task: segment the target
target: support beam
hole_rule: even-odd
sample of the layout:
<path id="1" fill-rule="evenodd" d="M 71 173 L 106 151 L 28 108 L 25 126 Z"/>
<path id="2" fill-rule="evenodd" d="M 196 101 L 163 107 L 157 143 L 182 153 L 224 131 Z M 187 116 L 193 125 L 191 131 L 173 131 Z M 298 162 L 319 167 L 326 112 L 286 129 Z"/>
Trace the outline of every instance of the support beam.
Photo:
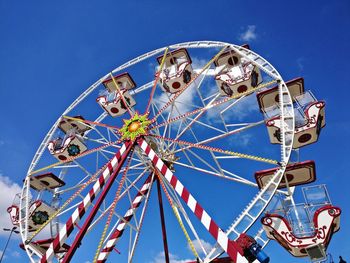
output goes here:
<path id="1" fill-rule="evenodd" d="M 165 224 L 165 220 L 163 207 L 162 196 L 160 186 L 159 178 L 157 178 L 157 185 L 158 197 L 160 214 L 162 229 L 162 235 L 164 248 L 165 260 L 166 263 L 169 263 L 169 253 L 167 241 L 167 237 Z"/>
<path id="2" fill-rule="evenodd" d="M 121 168 L 128 154 L 133 147 L 133 143 L 127 141 L 120 149 L 115 155 L 108 163 L 99 178 L 95 183 L 89 192 L 81 202 L 75 210 L 64 226 L 61 229 L 58 235 L 54 239 L 46 252 L 43 256 L 40 261 L 42 263 L 51 262 L 56 252 L 61 248 L 65 241 L 73 231 L 75 226 L 81 219 L 85 214 L 87 210 L 100 191 L 108 180 L 108 183 L 106 187 L 107 191 L 103 191 L 105 196 L 113 183 Z M 85 233 L 89 224 L 85 223 L 84 226 L 85 229 L 83 233 L 81 229 L 73 244 L 70 248 L 70 252 L 66 254 L 65 259 L 71 258 Z M 97 212 L 99 207 L 95 205 L 93 210 L 94 214 L 91 213 L 89 217 L 91 221 Z M 104 198 L 99 197 L 98 203 L 101 204 Z"/>
<path id="3" fill-rule="evenodd" d="M 93 208 L 73 242 L 73 243 L 67 253 L 66 253 L 62 263 L 65 263 L 70 262 L 76 250 L 80 245 L 83 238 L 84 237 L 87 230 L 93 220 L 110 189 L 119 173 L 124 163 L 125 162 L 132 147 L 132 144 L 130 143 L 126 150 L 124 155 L 121 156 L 121 160 L 119 161 L 117 166 L 115 170 L 110 178 L 104 189 Z"/>
<path id="4" fill-rule="evenodd" d="M 121 237 L 126 227 L 128 222 L 130 222 L 132 218 L 141 204 L 148 194 L 152 186 L 153 182 L 152 180 L 153 176 L 153 171 L 148 177 L 137 194 L 134 198 L 132 204 L 125 214 L 124 213 L 123 219 L 119 220 L 118 224 L 115 231 L 113 233 L 108 240 L 98 256 L 97 263 L 105 263 L 111 251 L 114 249 L 117 242 Z"/>
<path id="5" fill-rule="evenodd" d="M 223 250 L 227 253 L 234 263 L 248 263 L 248 261 L 243 255 L 243 251 L 241 247 L 234 241 L 230 240 L 224 232 L 216 223 L 197 201 L 193 196 L 184 186 L 173 173 L 164 163 L 157 155 L 144 139 L 141 136 L 137 141 L 138 144 L 145 153 L 150 159 L 154 165 L 164 177 L 168 181 L 172 187 L 183 200 L 207 230 L 214 238 L 218 243 Z"/>

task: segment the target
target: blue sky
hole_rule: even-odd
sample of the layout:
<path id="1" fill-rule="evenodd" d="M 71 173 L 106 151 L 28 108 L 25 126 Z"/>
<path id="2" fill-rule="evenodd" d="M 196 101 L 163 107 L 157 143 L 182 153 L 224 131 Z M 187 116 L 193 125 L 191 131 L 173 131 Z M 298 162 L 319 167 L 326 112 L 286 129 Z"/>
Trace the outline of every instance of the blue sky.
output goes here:
<path id="1" fill-rule="evenodd" d="M 334 256 L 343 255 L 346 260 L 350 260 L 350 220 L 348 188 L 350 181 L 348 176 L 347 159 L 350 148 L 349 137 L 350 122 L 347 105 L 349 93 L 346 78 L 349 68 L 346 60 L 350 58 L 348 49 L 350 18 L 350 3 L 346 1 L 296 1 L 290 2 L 270 1 L 263 3 L 256 1 L 246 1 L 242 3 L 231 1 L 183 1 L 170 2 L 162 1 L 132 1 L 124 2 L 104 1 L 99 3 L 92 1 L 63 1 L 56 3 L 45 1 L 37 1 L 33 4 L 25 1 L 0 1 L 0 96 L 2 100 L 0 112 L 2 123 L 0 131 L 0 167 L 1 185 L 14 192 L 19 189 L 31 160 L 43 137 L 57 118 L 78 95 L 99 78 L 117 66 L 148 51 L 171 44 L 195 40 L 217 40 L 238 44 L 249 43 L 252 49 L 263 56 L 275 66 L 286 80 L 299 76 L 305 77 L 306 88 L 312 90 L 317 97 L 326 100 L 326 116 L 327 124 L 318 143 L 302 149 L 301 158 L 316 160 L 318 183 L 326 183 L 334 205 L 342 207 L 341 230 L 333 238 L 328 250 Z M 306 262 L 302 259 L 294 259 L 273 241 L 266 249 L 273 262 Z M 17 246 L 18 240 L 12 240 L 4 262 L 26 262 L 26 255 Z M 177 254 L 176 242 L 169 250 L 180 258 L 186 258 L 186 254 Z M 3 194 L 0 203 L 3 208 L 12 198 Z M 0 245 L 6 241 L 6 234 L 0 231 Z M 150 209 L 158 219 L 158 210 Z M 161 251 L 155 249 L 154 256 Z M 185 183 L 190 188 L 192 182 Z"/>

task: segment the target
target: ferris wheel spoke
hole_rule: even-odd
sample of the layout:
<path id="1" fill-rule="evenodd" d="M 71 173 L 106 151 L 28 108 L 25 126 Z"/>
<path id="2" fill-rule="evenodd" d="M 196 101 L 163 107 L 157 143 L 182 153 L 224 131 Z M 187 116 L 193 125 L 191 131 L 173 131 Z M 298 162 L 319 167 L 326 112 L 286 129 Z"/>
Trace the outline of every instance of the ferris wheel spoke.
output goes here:
<path id="1" fill-rule="evenodd" d="M 51 168 L 54 169 L 59 169 L 61 170 L 71 168 L 76 168 L 79 166 L 75 164 L 69 164 L 65 165 L 59 165 Z"/>
<path id="2" fill-rule="evenodd" d="M 248 185 L 257 188 L 258 186 L 257 184 L 250 181 L 246 179 L 235 174 L 231 173 L 230 176 L 226 175 L 225 176 L 225 171 L 223 168 L 224 173 L 220 173 L 211 171 L 209 171 L 206 169 L 201 168 L 193 165 L 189 165 L 178 161 L 175 161 L 174 164 L 190 169 L 206 174 L 212 175 L 220 178 L 236 182 Z"/>
<path id="3" fill-rule="evenodd" d="M 173 100 L 170 106 L 171 106 L 170 110 L 168 113 L 167 119 L 162 115 L 166 112 L 162 112 L 160 115 L 162 118 L 164 123 L 170 119 L 170 117 L 174 115 L 174 112 L 178 114 L 179 116 L 181 113 L 181 112 L 176 104 L 177 103 L 182 103 L 175 100 Z M 169 138 L 171 135 L 171 127 L 169 123 L 169 125 L 167 124 L 164 128 L 163 136 L 165 136 L 166 132 L 167 128 L 168 130 L 168 136 Z M 181 121 L 177 128 L 177 132 L 175 133 L 179 134 L 182 128 L 183 122 Z M 170 143 L 167 147 L 162 150 L 169 150 L 169 149 L 171 145 Z M 171 99 L 170 95 L 168 94 L 165 95 L 168 97 L 168 101 L 172 100 Z M 158 105 L 154 104 L 154 108 L 155 108 L 159 111 Z M 157 119 L 153 122 L 157 124 L 158 123 L 158 119 Z M 159 131 L 159 127 L 154 130 Z M 195 136 L 193 132 L 194 131 L 191 131 L 193 136 Z M 191 105 L 189 106 L 194 107 L 196 107 L 197 106 Z M 160 135 L 160 132 L 155 132 L 159 135 Z M 162 143 L 164 143 L 164 141 L 159 141 Z M 184 105 L 188 106 L 187 104 Z M 168 127 L 168 125 L 169 127 L 169 130 Z"/>
<path id="4" fill-rule="evenodd" d="M 94 121 L 94 122 L 99 123 L 100 123 L 108 116 L 107 111 L 106 113 L 105 111 L 101 113 Z M 87 135 L 93 130 L 97 127 L 96 126 L 92 124 L 90 126 L 92 129 L 85 132 L 84 134 Z M 107 131 L 114 130 L 114 129 L 107 128 Z"/>
<path id="5" fill-rule="evenodd" d="M 104 124 L 99 122 L 93 121 L 77 118 L 64 115 L 62 116 L 65 120 L 66 119 L 78 122 L 90 127 L 92 126 L 86 124 L 91 124 L 95 126 L 98 126 L 111 129 L 117 131 L 119 130 L 119 127 L 108 125 L 109 124 Z"/>
<path id="6" fill-rule="evenodd" d="M 76 160 L 74 160 L 73 163 L 75 163 L 79 169 L 83 171 L 86 175 L 91 176 L 92 176 L 92 173 L 90 172 L 82 165 Z"/>
<path id="7" fill-rule="evenodd" d="M 112 185 L 114 180 L 117 176 L 126 158 L 132 147 L 132 142 L 126 142 L 111 160 L 103 171 L 98 181 L 96 181 L 93 187 L 73 213 L 59 233 L 54 239 L 50 245 L 48 249 L 41 259 L 41 263 L 43 263 L 51 260 L 56 252 L 59 250 L 65 241 L 73 231 L 75 224 L 79 222 L 84 215 L 90 205 L 102 188 L 104 188 L 103 192 L 99 197 L 98 201 L 93 210 L 86 221 L 82 230 L 80 230 L 72 245 L 69 250 L 65 256 L 65 260 L 69 259 L 74 253 L 79 243 L 86 231 L 90 220 L 91 222 L 96 213 L 105 196 Z M 105 187 L 105 182 L 107 183 Z"/>
<path id="8" fill-rule="evenodd" d="M 120 135 L 118 138 L 116 135 L 118 132 L 109 128 L 106 129 L 107 133 L 108 139 L 102 134 L 103 133 L 99 131 L 99 129 L 94 126 L 92 129 L 94 131 L 102 138 L 98 139 L 101 141 L 101 140 L 105 142 L 109 142 L 111 141 L 110 139 L 111 135 L 110 131 L 112 131 L 112 135 L 113 133 L 117 139 L 120 139 Z M 92 138 L 88 137 L 86 138 L 92 140 L 90 139 Z M 89 134 L 83 134 L 86 136 Z M 97 139 L 96 141 L 98 141 Z"/>
<path id="9" fill-rule="evenodd" d="M 137 164 L 130 165 L 129 170 L 143 170 L 144 168 L 139 166 L 145 165 L 144 164 L 144 163 L 140 158 L 132 157 L 131 160 Z M 113 156 L 114 156 L 115 152 L 111 151 L 109 151 L 102 149 L 104 150 L 99 151 L 99 152 L 106 160 L 110 160 L 111 157 L 109 157 L 105 154 L 109 154 Z M 125 168 L 122 168 L 121 171 L 123 173 Z M 119 145 L 118 150 L 120 147 Z"/>
<path id="10" fill-rule="evenodd" d="M 191 103 L 185 102 L 180 101 L 182 100 L 174 100 L 170 106 L 172 105 L 176 105 L 176 104 L 180 106 L 188 106 L 193 108 L 200 109 L 201 107 Z M 168 100 L 158 99 L 157 100 L 158 103 L 166 104 L 168 101 L 172 99 L 172 97 L 167 94 L 166 94 L 168 98 Z M 162 114 L 164 113 L 163 111 Z M 159 119 L 159 116 L 158 117 Z"/>
<path id="11" fill-rule="evenodd" d="M 170 124 L 166 124 L 168 125 L 165 125 L 163 133 L 163 136 L 166 136 L 168 128 L 169 128 L 169 132 L 171 130 L 170 128 Z M 171 106 L 171 109 L 169 113 L 168 114 L 166 122 L 167 121 L 170 119 L 172 110 L 173 110 L 173 106 Z M 158 131 L 160 130 L 158 129 L 157 129 Z"/>
<path id="12" fill-rule="evenodd" d="M 202 158 L 198 153 L 197 155 L 194 151 L 187 149 L 188 152 L 192 155 L 198 160 L 201 162 L 213 171 L 217 172 L 218 173 L 220 172 L 216 169 L 211 165 L 210 165 L 208 161 L 204 160 L 204 158 Z"/>
<path id="13" fill-rule="evenodd" d="M 203 122 L 199 121 L 194 118 L 188 118 L 191 122 L 195 122 L 197 124 L 201 125 L 203 127 L 207 128 L 211 130 L 216 131 L 222 134 L 224 134 L 228 131 L 227 130 L 223 130 L 215 127 L 212 125 L 207 124 Z M 185 129 L 178 135 L 177 135 L 176 139 L 179 139 L 184 132 L 183 132 Z"/>
<path id="14" fill-rule="evenodd" d="M 101 150 L 97 152 L 97 158 L 99 153 L 105 160 L 109 160 L 111 156 L 107 156 L 107 154 L 111 154 L 113 156 L 115 153 L 113 151 L 109 151 L 104 149 L 101 149 Z M 96 163 L 98 163 L 98 160 L 96 160 Z"/>
<path id="15" fill-rule="evenodd" d="M 99 135 L 99 138 L 92 138 L 91 136 L 87 136 L 87 135 L 82 136 L 82 139 L 85 141 L 89 141 L 93 143 L 101 144 L 105 144 L 111 142 L 111 140 L 105 137 L 98 129 L 94 128 L 93 130 Z M 107 135 L 110 137 L 110 134 L 108 135 L 108 131 L 109 131 L 107 128 Z M 115 139 L 119 139 L 121 138 L 117 138 Z"/>
<path id="16" fill-rule="evenodd" d="M 208 97 L 204 97 L 202 98 L 203 104 L 204 105 L 206 105 L 205 101 L 206 103 L 206 101 L 218 96 L 220 93 L 217 91 L 214 92 L 214 93 L 207 96 Z"/>

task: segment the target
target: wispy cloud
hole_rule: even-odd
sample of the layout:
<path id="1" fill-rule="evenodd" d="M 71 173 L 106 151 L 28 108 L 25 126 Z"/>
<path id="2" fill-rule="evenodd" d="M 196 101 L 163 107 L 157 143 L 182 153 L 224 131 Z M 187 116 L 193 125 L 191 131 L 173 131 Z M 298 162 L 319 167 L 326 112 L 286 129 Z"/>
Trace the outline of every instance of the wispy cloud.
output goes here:
<path id="1" fill-rule="evenodd" d="M 196 70 L 201 69 L 207 64 L 208 60 L 201 58 L 195 57 L 191 57 L 192 63 L 192 68 Z"/>
<path id="2" fill-rule="evenodd" d="M 174 105 L 176 108 L 174 109 L 172 117 L 178 116 L 191 110 L 193 110 L 193 106 L 197 92 L 196 91 L 196 87 L 198 84 L 198 79 L 192 83 L 175 101 Z M 158 107 L 161 108 L 169 101 L 169 94 L 163 91 L 159 94 L 154 97 L 154 101 L 156 101 Z M 194 57 L 192 57 L 192 68 L 194 69 L 198 69 L 203 67 L 206 63 L 205 59 L 201 59 Z M 170 106 L 164 111 L 168 113 L 171 109 L 171 106 Z"/>
<path id="3" fill-rule="evenodd" d="M 252 138 L 253 140 L 253 135 L 248 133 L 237 133 L 239 134 L 235 134 L 235 136 L 231 136 L 229 140 L 230 140 L 230 144 L 234 146 L 240 146 L 244 147 L 248 146 L 251 142 Z"/>
<path id="4" fill-rule="evenodd" d="M 244 98 L 230 109 L 227 113 L 228 120 L 229 119 L 242 121 L 244 120 L 248 117 L 252 115 L 258 114 L 259 110 L 255 95 L 251 95 L 249 96 Z"/>
<path id="5" fill-rule="evenodd" d="M 194 86 L 192 85 L 186 89 L 175 101 L 174 105 L 175 109 L 174 109 L 172 117 L 174 117 L 185 113 L 188 112 L 193 109 L 194 96 L 196 95 L 196 91 Z M 155 101 L 157 102 L 157 107 L 162 108 L 169 100 L 168 95 L 165 91 L 163 93 L 155 97 Z M 171 110 L 171 106 L 169 106 L 165 111 L 165 112 L 169 112 Z"/>
<path id="6" fill-rule="evenodd" d="M 3 259 L 8 259 L 9 257 L 13 260 L 10 261 L 13 262 L 16 260 L 13 259 L 18 259 L 22 257 L 21 253 L 17 251 L 10 249 L 12 248 L 7 248 L 6 253 L 5 255 L 4 253 Z M 0 250 L 0 258 L 3 252 L 3 250 Z M 15 261 L 17 262 L 19 262 L 19 261 Z"/>
<path id="7" fill-rule="evenodd" d="M 194 260 L 192 259 L 179 259 L 179 256 L 175 255 L 176 254 L 169 253 L 169 255 L 170 263 L 186 263 L 192 261 Z M 164 252 L 159 252 L 156 256 L 150 263 L 164 263 L 165 261 L 165 256 Z"/>
<path id="8" fill-rule="evenodd" d="M 21 256 L 21 254 L 17 251 L 12 251 L 11 254 L 12 258 L 20 258 Z"/>
<path id="9" fill-rule="evenodd" d="M 185 263 L 193 261 L 193 259 L 181 259 L 179 256 L 175 254 L 169 253 L 169 255 L 170 263 Z M 165 256 L 164 252 L 159 252 L 151 262 L 148 263 L 164 263 L 165 261 Z M 203 252 L 203 251 L 198 240 L 194 239 L 196 240 L 192 240 L 193 245 L 196 251 L 200 254 L 204 253 Z M 203 247 L 207 252 L 211 250 L 212 246 L 210 243 L 205 241 L 201 239 L 200 242 L 201 242 Z M 189 251 L 192 251 L 188 243 L 187 247 Z"/>
<path id="10" fill-rule="evenodd" d="M 239 40 L 244 41 L 248 41 L 246 42 L 252 41 L 257 39 L 256 26 L 254 25 L 248 25 L 244 30 L 239 36 Z"/>
<path id="11" fill-rule="evenodd" d="M 8 235 L 8 232 L 3 231 L 2 229 L 3 227 L 7 228 L 11 228 L 13 226 L 12 225 L 9 214 L 7 212 L 7 208 L 11 205 L 16 194 L 20 192 L 21 191 L 21 187 L 16 183 L 12 181 L 9 177 L 3 176 L 1 172 L 0 175 L 0 201 L 1 199 L 0 206 L 0 226 L 3 226 L 0 230 L 0 235 Z"/>
<path id="12" fill-rule="evenodd" d="M 301 57 L 299 57 L 299 59 L 298 57 L 296 61 L 299 71 L 303 71 L 304 67 L 305 58 Z"/>
<path id="13" fill-rule="evenodd" d="M 196 239 L 194 240 L 192 240 L 193 245 L 195 249 L 199 254 L 203 253 L 203 251 L 200 244 L 201 241 L 203 247 L 206 252 L 208 252 L 212 249 L 212 245 L 208 242 L 204 241 L 206 240 L 200 239 L 200 242 Z M 191 250 L 190 246 L 189 245 L 188 243 L 188 249 Z"/>
<path id="14" fill-rule="evenodd" d="M 242 98 L 229 109 L 224 112 L 223 116 L 228 125 L 229 124 L 234 121 L 242 122 L 247 120 L 253 116 L 259 114 L 259 110 L 258 105 L 256 101 L 256 97 L 253 95 L 244 98 Z M 233 102 L 229 102 L 217 107 L 211 108 L 208 112 L 208 118 L 209 118 L 211 122 L 221 122 L 221 120 L 217 117 L 220 113 L 223 110 Z"/>

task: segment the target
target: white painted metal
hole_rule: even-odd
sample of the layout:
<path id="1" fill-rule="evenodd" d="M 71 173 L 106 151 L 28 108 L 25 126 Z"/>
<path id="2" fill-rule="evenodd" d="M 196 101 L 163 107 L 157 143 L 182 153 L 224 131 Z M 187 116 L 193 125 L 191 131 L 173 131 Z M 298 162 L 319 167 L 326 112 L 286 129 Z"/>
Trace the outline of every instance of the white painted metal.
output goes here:
<path id="1" fill-rule="evenodd" d="M 226 232 L 228 235 L 237 236 L 239 232 L 237 228 L 245 217 L 249 217 L 251 222 L 244 232 L 248 230 L 258 218 L 269 203 L 277 190 L 277 187 L 281 180 L 285 167 L 289 160 L 293 142 L 294 126 L 294 117 L 292 101 L 288 90 L 282 78 L 272 65 L 260 56 L 255 53 L 240 46 L 223 42 L 211 41 L 197 41 L 177 44 L 169 47 L 173 49 L 180 48 L 221 48 L 227 46 L 231 47 L 237 53 L 250 61 L 271 77 L 279 82 L 279 90 L 281 115 L 281 122 L 288 125 L 282 125 L 281 132 L 282 143 L 281 148 L 281 167 L 272 178 L 270 182 L 262 189 L 257 194 L 237 218 L 233 222 Z M 195 139 L 195 143 L 200 145 L 205 144 L 265 123 L 261 121 L 254 123 L 246 123 L 226 124 L 221 115 L 231 108 L 238 104 L 243 97 L 239 99 L 231 102 L 225 109 L 220 112 L 221 119 L 224 124 L 225 130 L 220 129 L 212 125 L 199 121 L 201 113 L 193 117 L 187 117 L 181 120 L 180 124 L 174 138 L 179 139 L 185 132 L 189 130 Z M 207 173 L 225 178 L 234 181 L 256 187 L 256 184 L 244 178 L 223 169 L 218 160 L 225 157 L 216 156 L 211 152 L 212 159 L 213 163 L 209 163 L 194 152 L 190 150 L 190 146 L 182 146 L 175 143 L 168 143 L 158 140 L 158 142 L 164 150 L 172 150 L 174 154 L 180 152 L 184 153 L 190 164 L 185 164 L 181 162 L 175 162 L 176 164 L 199 171 L 203 171 L 203 169 L 194 165 L 191 160 L 190 155 L 193 156 L 211 169 Z M 28 233 L 28 224 L 26 215 L 28 215 L 30 190 L 29 192 L 29 179 L 30 173 L 34 170 L 44 151 L 48 142 L 52 139 L 61 118 L 59 118 L 51 128 L 40 145 L 30 165 L 21 196 L 20 205 L 21 209 L 20 224 L 22 239 L 26 241 Z M 110 75 L 108 73 L 93 84 L 85 91 L 66 109 L 62 115 L 67 115 L 74 109 L 104 81 Z M 209 109 L 214 102 L 219 98 L 219 94 L 215 93 L 209 96 L 201 94 L 200 88 L 206 75 L 210 76 L 214 73 L 208 70 L 197 84 L 197 91 L 203 106 Z M 156 55 L 164 53 L 165 47 L 144 54 L 120 66 L 111 72 L 116 73 L 126 69 L 129 67 Z M 221 133 L 221 134 L 201 141 L 197 139 L 196 134 L 190 126 L 194 123 L 198 124 Z M 93 126 L 93 129 L 86 133 L 87 139 L 96 141 L 102 144 L 107 143 L 111 141 L 111 134 L 116 137 L 112 130 L 108 129 L 108 138 L 99 131 L 97 126 Z M 173 102 L 169 112 L 159 115 L 164 121 L 168 121 L 174 113 L 181 113 Z M 179 209 L 196 238 L 199 239 L 198 235 L 195 230 L 186 213 L 178 200 Z M 129 93 L 135 95 L 151 88 L 155 82 L 151 81 L 140 86 Z M 205 262 L 207 262 L 221 253 L 220 249 L 216 249 L 206 254 Z M 163 136 L 172 137 L 171 130 L 172 124 L 169 123 L 164 126 Z M 251 211 L 258 202 L 264 203 L 259 213 L 252 214 Z M 135 151 L 138 155 L 136 159 L 147 166 L 149 162 L 137 151 Z M 259 232 L 255 237 L 265 245 L 267 244 L 267 240 L 261 237 L 262 233 Z M 102 113 L 94 122 L 101 122 L 107 117 L 107 113 Z M 93 225 L 108 211 L 108 207 L 100 210 L 100 216 Z M 95 139 L 88 136 L 93 131 L 99 135 L 99 138 Z M 88 175 L 93 174 L 76 162 L 76 164 Z M 159 110 L 156 104 L 152 101 L 152 105 L 151 109 L 155 112 Z M 32 260 L 33 250 L 28 247 L 27 253 Z M 135 249 L 135 241 L 129 254 L 131 259 Z M 101 150 L 100 153 L 114 153 L 107 150 Z M 74 205 L 63 211 L 66 212 L 72 209 Z M 238 126 L 239 128 L 232 130 L 228 128 Z M 155 132 L 160 135 L 160 129 Z M 68 166 L 58 166 L 59 168 L 68 167 Z M 71 190 L 75 189 L 75 186 L 68 189 Z M 142 222 L 144 211 L 140 220 Z M 104 158 L 109 158 L 105 154 Z M 137 165 L 133 168 L 137 170 Z M 213 166 L 214 162 L 217 167 Z M 136 182 L 136 179 L 131 185 Z"/>

